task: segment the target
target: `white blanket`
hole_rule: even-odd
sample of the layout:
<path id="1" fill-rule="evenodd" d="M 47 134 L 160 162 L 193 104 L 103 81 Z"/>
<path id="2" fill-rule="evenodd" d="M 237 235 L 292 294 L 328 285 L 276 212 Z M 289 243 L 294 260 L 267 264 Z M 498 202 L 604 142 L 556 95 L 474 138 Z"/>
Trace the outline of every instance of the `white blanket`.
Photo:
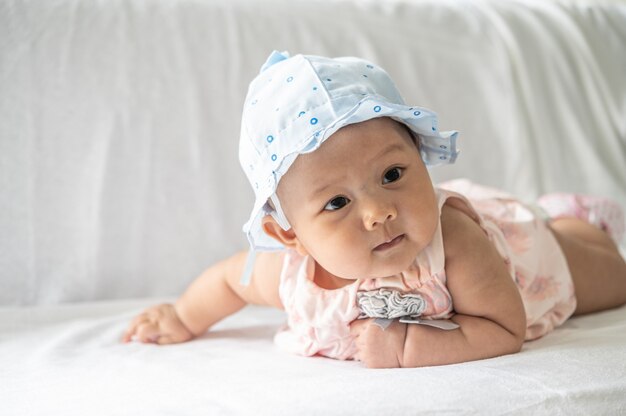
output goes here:
<path id="1" fill-rule="evenodd" d="M 142 300 L 46 307 L 0 309 L 0 414 L 14 416 L 61 415 L 65 416 L 104 415 L 360 415 L 471 414 L 556 415 L 619 415 L 626 413 L 626 308 L 573 319 L 551 334 L 537 341 L 526 343 L 519 354 L 455 365 L 416 369 L 367 370 L 356 362 L 294 356 L 277 350 L 272 341 L 274 332 L 285 319 L 281 311 L 251 306 L 217 325 L 213 331 L 189 343 L 162 347 L 137 343 L 121 344 L 119 340 L 131 316 L 158 300 Z"/>

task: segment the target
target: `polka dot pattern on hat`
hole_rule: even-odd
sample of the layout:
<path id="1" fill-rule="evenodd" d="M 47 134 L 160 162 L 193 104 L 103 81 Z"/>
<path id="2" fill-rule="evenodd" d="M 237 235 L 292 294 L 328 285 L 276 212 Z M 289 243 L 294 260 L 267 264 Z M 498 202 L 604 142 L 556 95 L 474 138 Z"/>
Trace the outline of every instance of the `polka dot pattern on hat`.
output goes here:
<path id="1" fill-rule="evenodd" d="M 437 123 L 437 116 L 431 111 L 423 108 L 406 106 L 389 75 L 381 68 L 363 59 L 349 57 L 337 58 L 298 55 L 291 57 L 286 53 L 273 52 L 263 66 L 259 75 L 251 82 L 244 106 L 239 152 L 240 162 L 256 194 L 256 202 L 249 221 L 244 227 L 253 248 L 264 249 L 280 248 L 274 241 L 265 236 L 260 227 L 260 222 L 267 199 L 275 193 L 278 183 L 299 154 L 313 151 L 341 127 L 379 117 L 391 117 L 407 125 L 419 138 L 421 155 L 427 165 L 453 163 L 456 158 L 456 132 L 439 133 Z"/>

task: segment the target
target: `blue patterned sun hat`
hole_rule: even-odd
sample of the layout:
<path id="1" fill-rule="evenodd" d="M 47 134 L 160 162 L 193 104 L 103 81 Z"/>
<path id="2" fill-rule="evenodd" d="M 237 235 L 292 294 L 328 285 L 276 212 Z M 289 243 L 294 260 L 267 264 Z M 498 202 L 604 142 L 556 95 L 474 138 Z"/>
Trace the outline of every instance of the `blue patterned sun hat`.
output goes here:
<path id="1" fill-rule="evenodd" d="M 281 249 L 282 245 L 265 234 L 261 227 L 263 215 L 272 215 L 284 229 L 289 229 L 289 223 L 282 212 L 276 193 L 278 184 L 298 155 L 314 151 L 337 130 L 347 125 L 379 117 L 389 117 L 407 125 L 419 140 L 421 156 L 427 166 L 454 163 L 458 153 L 456 146 L 457 131 L 439 132 L 436 113 L 424 108 L 407 106 L 387 73 L 381 68 L 363 59 L 351 57 L 335 58 L 299 55 L 290 57 L 288 53 L 274 51 L 262 67 L 260 73 L 250 84 L 243 111 L 239 152 L 240 162 L 255 192 L 256 200 L 250 217 L 243 228 L 253 250 L 270 250 Z"/>

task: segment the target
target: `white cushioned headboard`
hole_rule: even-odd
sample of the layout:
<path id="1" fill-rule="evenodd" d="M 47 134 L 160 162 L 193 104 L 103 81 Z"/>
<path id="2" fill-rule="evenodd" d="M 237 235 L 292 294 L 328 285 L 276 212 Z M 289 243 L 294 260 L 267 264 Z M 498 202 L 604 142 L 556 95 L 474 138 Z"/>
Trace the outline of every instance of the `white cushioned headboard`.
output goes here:
<path id="1" fill-rule="evenodd" d="M 1 304 L 38 304 L 128 297 L 177 295 L 208 264 L 247 245 L 240 228 L 248 216 L 253 196 L 237 162 L 240 111 L 248 84 L 272 49 L 331 56 L 357 55 L 381 64 L 392 75 L 408 103 L 431 108 L 439 114 L 441 130 L 458 129 L 461 154 L 456 165 L 432 170 L 435 181 L 463 177 L 505 189 L 529 200 L 545 191 L 560 190 L 612 195 L 626 207 L 626 7 L 622 2 L 603 1 L 368 1 L 349 0 L 293 1 L 232 1 L 62 0 L 31 0 L 0 5 L 0 286 Z"/>

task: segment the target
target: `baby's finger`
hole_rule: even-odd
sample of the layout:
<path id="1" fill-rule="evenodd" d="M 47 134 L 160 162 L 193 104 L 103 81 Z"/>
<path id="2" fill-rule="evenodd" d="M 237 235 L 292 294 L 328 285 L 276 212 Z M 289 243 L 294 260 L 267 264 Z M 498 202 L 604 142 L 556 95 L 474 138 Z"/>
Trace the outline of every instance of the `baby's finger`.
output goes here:
<path id="1" fill-rule="evenodd" d="M 141 314 L 133 319 L 126 330 L 123 336 L 122 341 L 126 343 L 131 341 L 136 334 L 138 327 L 145 322 L 147 322 L 147 318 L 145 314 Z"/>
<path id="2" fill-rule="evenodd" d="M 160 336 L 155 342 L 159 345 L 163 345 L 176 343 L 181 342 L 173 337 L 174 336 L 168 335 L 162 335 L 164 336 Z"/>
<path id="3" fill-rule="evenodd" d="M 150 322 L 142 322 L 137 328 L 135 332 L 135 336 L 140 342 L 147 343 L 152 343 L 157 342 L 161 335 L 160 331 L 157 325 Z"/>
<path id="4" fill-rule="evenodd" d="M 121 342 L 126 343 L 127 343 L 131 341 L 134 335 L 134 331 L 130 330 L 128 330 L 123 334 Z"/>
<path id="5" fill-rule="evenodd" d="M 149 315 L 147 311 L 143 311 L 143 312 L 134 317 L 130 322 L 128 326 L 127 332 L 131 331 L 142 323 L 146 321 L 150 321 L 150 319 Z"/>
<path id="6" fill-rule="evenodd" d="M 129 325 L 130 326 L 136 326 L 145 321 L 151 320 L 149 318 L 149 316 L 148 311 L 143 311 L 143 312 L 134 317 L 131 321 Z"/>

